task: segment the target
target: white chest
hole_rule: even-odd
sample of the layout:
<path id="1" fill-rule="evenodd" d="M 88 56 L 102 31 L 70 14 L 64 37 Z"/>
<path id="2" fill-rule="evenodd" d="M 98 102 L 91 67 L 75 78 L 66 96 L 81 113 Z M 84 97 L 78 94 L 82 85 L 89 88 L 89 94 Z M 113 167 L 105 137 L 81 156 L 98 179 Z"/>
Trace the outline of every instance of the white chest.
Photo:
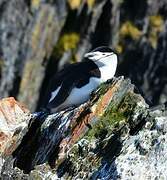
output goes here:
<path id="1" fill-rule="evenodd" d="M 70 94 L 69 96 L 64 103 L 65 104 L 68 106 L 73 105 L 78 105 L 83 103 L 88 100 L 92 91 L 94 90 L 100 85 L 101 81 L 99 78 L 90 78 L 90 80 L 88 84 L 80 88 L 75 88 L 77 87 L 73 88 L 73 89 Z"/>
<path id="2" fill-rule="evenodd" d="M 84 86 L 80 88 L 78 88 L 74 87 L 67 98 L 62 104 L 57 107 L 53 108 L 56 109 L 53 111 L 58 111 L 63 109 L 67 107 L 73 106 L 77 106 L 87 101 L 90 97 L 91 92 L 97 88 L 100 84 L 102 82 L 101 79 L 92 77 L 91 79 L 90 77 L 89 83 Z M 51 97 L 49 101 L 50 103 L 53 100 L 59 91 L 60 89 L 60 87 L 58 87 L 53 93 L 52 91 Z"/>

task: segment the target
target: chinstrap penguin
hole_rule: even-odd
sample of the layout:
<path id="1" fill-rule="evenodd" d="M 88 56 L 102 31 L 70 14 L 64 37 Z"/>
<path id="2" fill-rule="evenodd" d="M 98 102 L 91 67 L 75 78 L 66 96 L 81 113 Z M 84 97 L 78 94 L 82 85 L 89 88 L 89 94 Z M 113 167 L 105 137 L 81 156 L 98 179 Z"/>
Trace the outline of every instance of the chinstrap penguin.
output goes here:
<path id="1" fill-rule="evenodd" d="M 117 65 L 117 55 L 110 48 L 103 46 L 104 47 L 99 47 L 84 55 L 84 58 L 82 62 L 71 64 L 67 67 L 58 72 L 54 78 L 53 82 L 51 85 L 51 91 L 48 104 L 47 105 L 47 109 L 48 109 L 52 112 L 57 112 L 64 109 L 68 107 L 77 106 L 87 101 L 90 97 L 91 92 L 97 88 L 100 84 L 114 77 L 116 71 Z"/>

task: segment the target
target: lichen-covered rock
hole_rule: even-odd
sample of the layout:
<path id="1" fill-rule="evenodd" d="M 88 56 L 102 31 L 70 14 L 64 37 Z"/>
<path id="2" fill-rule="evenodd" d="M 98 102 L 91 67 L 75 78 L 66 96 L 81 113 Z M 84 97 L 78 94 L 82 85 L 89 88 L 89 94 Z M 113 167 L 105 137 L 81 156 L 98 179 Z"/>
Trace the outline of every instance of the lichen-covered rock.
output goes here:
<path id="1" fill-rule="evenodd" d="M 135 93 L 135 86 L 131 84 L 130 80 L 119 77 L 105 83 L 100 86 L 97 90 L 93 92 L 89 101 L 81 105 L 77 108 L 70 108 L 55 114 L 49 114 L 45 112 L 37 112 L 32 114 L 29 123 L 29 129 L 16 150 L 12 153 L 13 157 L 7 155 L 5 159 L 1 158 L 2 161 L 1 174 L 2 179 L 15 179 L 19 178 L 30 179 L 50 179 L 54 180 L 59 178 L 70 179 L 136 179 L 162 179 L 167 176 L 166 163 L 167 163 L 166 150 L 167 128 L 166 123 L 167 117 L 167 113 L 165 105 L 150 108 L 140 94 Z"/>
<path id="2" fill-rule="evenodd" d="M 135 135 L 127 137 L 123 142 L 121 151 L 117 157 L 115 157 L 114 161 L 110 164 L 106 162 L 103 164 L 93 176 L 93 179 L 118 179 L 116 178 L 123 179 L 162 179 L 166 179 L 167 175 L 167 166 L 166 168 L 167 160 L 167 155 L 166 148 L 167 130 L 166 122 L 167 120 L 167 113 L 164 107 L 156 110 L 150 110 L 144 128 Z"/>
<path id="3" fill-rule="evenodd" d="M 0 101 L 0 152 L 6 155 L 9 154 L 15 150 L 13 149 L 16 149 L 17 140 L 20 140 L 23 135 L 22 132 L 27 126 L 28 122 L 28 117 L 30 114 L 28 109 L 18 102 L 12 97 L 10 98 L 5 98 L 1 100 Z"/>
<path id="4" fill-rule="evenodd" d="M 120 24 L 118 50 L 120 51 L 122 64 L 121 62 L 118 70 L 120 74 L 130 77 L 130 78 L 140 90 L 142 92 L 145 94 L 145 99 L 147 98 L 149 104 L 156 104 L 163 103 L 167 101 L 167 93 L 166 79 L 165 75 L 167 62 L 166 57 L 166 50 L 167 24 L 167 2 L 164 0 L 162 0 L 160 4 L 158 0 L 152 1 L 147 1 L 141 0 L 135 3 L 130 0 L 122 2 L 120 6 L 121 10 L 120 20 L 123 20 Z"/>
<path id="5" fill-rule="evenodd" d="M 147 102 L 152 101 L 152 103 L 165 102 L 167 98 L 166 84 L 167 50 L 167 0 L 161 0 L 147 1 L 143 0 L 132 2 L 132 0 L 121 1 L 107 0 L 100 1 L 92 0 L 81 1 L 71 0 L 41 0 L 30 0 L 26 1 L 16 0 L 7 1 L 0 0 L 0 97 L 6 97 L 10 95 L 17 96 L 20 101 L 25 103 L 31 110 L 35 110 L 38 104 L 41 108 L 45 103 L 45 94 L 48 83 L 54 74 L 66 63 L 73 61 L 80 61 L 84 54 L 92 48 L 103 45 L 112 46 L 120 55 L 120 62 L 116 73 L 127 76 L 143 91 L 147 98 Z M 13 127 L 22 124 L 24 120 L 29 121 L 29 117 L 18 117 L 15 113 L 21 106 L 17 104 L 12 110 L 9 102 L 4 104 L 3 111 L 0 111 L 3 133 L 0 133 L 1 147 L 5 157 L 0 159 L 2 166 L 2 179 L 16 179 L 21 177 L 27 179 L 55 179 L 59 177 L 75 179 L 103 179 L 144 179 L 148 178 L 155 179 L 166 178 L 166 116 L 166 109 L 151 109 L 140 95 L 135 93 L 134 86 L 127 80 L 120 78 L 102 85 L 92 96 L 90 101 L 73 110 L 69 109 L 57 114 L 48 115 L 46 112 L 34 113 L 29 124 L 29 129 L 22 141 L 21 140 L 25 132 L 18 128 L 13 131 Z M 12 156 L 7 157 L 17 146 L 20 141 L 22 142 Z M 9 137 L 13 137 L 12 142 L 8 144 Z M 18 139 L 13 138 L 19 132 Z M 17 119 L 20 124 L 13 123 Z M 12 119 L 12 126 L 8 123 Z"/>
<path id="6" fill-rule="evenodd" d="M 124 162 L 130 161 L 128 162 L 131 163 L 130 154 L 132 148 L 134 154 L 137 154 L 140 159 L 135 161 L 136 164 L 142 161 L 147 164 L 146 159 L 152 144 L 152 139 L 144 134 L 146 130 L 143 127 L 144 125 L 152 128 L 147 130 L 151 135 L 152 133 L 153 124 L 157 123 L 157 119 L 162 117 L 161 111 L 158 116 L 145 102 L 141 95 L 134 93 L 134 85 L 131 84 L 130 80 L 119 77 L 105 83 L 100 86 L 96 91 L 92 93 L 91 99 L 86 103 L 74 109 L 73 108 L 67 109 L 58 113 L 48 115 L 46 112 L 40 112 L 32 114 L 32 118 L 29 125 L 29 130 L 18 147 L 13 154 L 14 160 L 6 159 L 1 174 L 4 178 L 10 177 L 39 178 L 45 179 L 49 178 L 54 179 L 64 177 L 62 178 L 79 179 L 86 179 L 90 178 L 95 179 L 99 178 L 113 179 L 118 177 L 123 178 L 128 178 L 127 172 L 131 171 L 137 174 L 134 178 L 139 177 L 140 172 L 136 173 L 135 166 L 128 166 L 128 168 L 124 168 Z M 148 141 L 146 141 L 145 137 L 148 137 Z M 10 167 L 14 165 L 14 169 Z M 29 173 L 29 175 L 23 174 L 25 173 Z M 127 151 L 128 147 L 131 149 Z M 160 142 L 159 140 L 154 143 Z"/>
<path id="7" fill-rule="evenodd" d="M 4 161 L 4 159 L 5 157 L 11 155 L 16 148 L 17 148 L 28 129 L 28 124 L 30 117 L 30 113 L 28 109 L 18 102 L 12 97 L 8 98 L 5 98 L 1 100 L 0 101 L 0 153 L 1 157 L 0 170 L 2 166 Z"/>

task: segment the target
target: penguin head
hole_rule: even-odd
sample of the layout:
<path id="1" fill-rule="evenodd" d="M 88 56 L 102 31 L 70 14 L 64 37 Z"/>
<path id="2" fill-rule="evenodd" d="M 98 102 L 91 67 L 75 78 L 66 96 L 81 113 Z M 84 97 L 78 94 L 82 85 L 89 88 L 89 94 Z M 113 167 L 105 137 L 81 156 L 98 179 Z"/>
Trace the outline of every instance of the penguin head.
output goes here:
<path id="1" fill-rule="evenodd" d="M 114 57 L 115 56 L 117 58 L 116 52 L 115 54 L 114 51 L 110 48 L 106 46 L 102 46 L 97 48 L 96 48 L 90 52 L 85 54 L 84 58 L 89 59 L 87 60 L 91 60 L 95 62 L 97 61 L 101 61 L 108 60 L 106 61 L 113 59 L 110 57 Z"/>

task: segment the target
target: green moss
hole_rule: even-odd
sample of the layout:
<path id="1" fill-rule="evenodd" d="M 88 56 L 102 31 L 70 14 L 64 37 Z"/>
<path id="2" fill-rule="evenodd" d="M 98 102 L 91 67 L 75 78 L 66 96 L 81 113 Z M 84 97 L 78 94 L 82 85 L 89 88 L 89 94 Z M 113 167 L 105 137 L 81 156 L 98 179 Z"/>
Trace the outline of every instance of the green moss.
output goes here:
<path id="1" fill-rule="evenodd" d="M 93 127 L 87 132 L 86 136 L 88 140 L 92 140 L 96 138 L 101 138 L 101 136 L 104 136 L 103 132 L 107 133 L 112 134 L 114 130 L 118 130 L 122 124 L 128 123 L 130 117 L 131 119 L 135 106 L 136 108 L 135 97 L 130 93 L 126 95 L 126 96 L 120 103 L 118 106 L 114 105 L 113 104 L 111 100 L 111 102 L 108 106 L 108 107 L 103 114 L 95 119 L 95 121 Z"/>
<path id="2" fill-rule="evenodd" d="M 133 40 L 137 40 L 141 37 L 142 33 L 132 22 L 128 21 L 124 22 L 126 23 L 123 23 L 120 29 L 120 33 L 119 31 L 121 37 L 123 38 L 128 37 L 132 38 Z"/>
<path id="3" fill-rule="evenodd" d="M 92 140 L 96 138 L 101 139 L 103 139 L 104 135 L 104 133 L 110 133 L 108 134 L 112 133 L 112 132 L 116 127 L 117 126 L 118 126 L 120 122 L 124 122 L 126 118 L 125 118 L 124 114 L 116 110 L 112 109 L 112 110 L 107 111 L 100 117 L 99 118 L 98 122 L 94 125 L 92 129 L 88 131 L 86 135 L 88 140 Z"/>
<path id="4" fill-rule="evenodd" d="M 80 0 L 68 0 L 68 3 L 71 9 L 73 10 L 79 8 L 79 6 L 80 6 L 82 1 Z"/>
<path id="5" fill-rule="evenodd" d="M 153 15 L 155 16 L 150 16 L 149 19 L 150 26 L 159 28 L 159 30 L 161 30 L 164 23 L 163 17 L 159 15 Z"/>
<path id="6" fill-rule="evenodd" d="M 149 19 L 149 28 L 148 37 L 149 41 L 153 48 L 156 48 L 157 47 L 158 37 L 159 33 L 163 30 L 164 25 L 164 21 L 162 17 L 163 16 L 157 15 L 153 15 L 155 16 L 150 16 Z"/>
<path id="7" fill-rule="evenodd" d="M 82 168 L 83 172 L 93 172 L 100 167 L 101 163 L 102 163 L 101 158 L 102 156 L 104 159 L 104 156 L 108 158 L 108 157 L 112 159 L 112 153 L 108 152 L 108 147 L 106 151 L 106 146 L 114 147 L 110 146 L 112 137 L 113 134 L 121 129 L 123 125 L 129 125 L 129 118 L 133 118 L 132 117 L 134 110 L 135 107 L 136 109 L 136 100 L 137 96 L 132 92 L 130 92 L 126 94 L 126 95 L 118 105 L 115 105 L 112 100 L 108 107 L 102 115 L 101 115 L 96 112 L 95 115 L 94 119 L 91 123 L 92 128 L 89 129 L 85 135 L 78 140 L 78 143 L 73 146 L 68 153 L 70 160 L 72 163 L 71 170 L 76 174 L 81 176 L 79 176 L 82 180 L 82 174 L 78 174 L 82 172 L 78 170 L 78 169 Z M 102 84 L 100 91 L 104 91 L 105 87 L 106 89 L 106 84 Z M 100 103 L 100 99 L 96 104 Z M 121 133 L 125 133 L 122 130 Z"/>
<path id="8" fill-rule="evenodd" d="M 121 113 L 118 109 L 110 108 L 112 109 L 108 108 L 104 113 L 102 116 L 96 117 L 99 118 L 95 120 L 95 125 L 92 126 L 94 127 L 87 132 L 86 136 L 88 140 L 92 140 L 96 138 L 101 139 L 103 139 L 104 135 L 104 133 L 107 134 L 111 134 L 116 127 L 120 127 L 119 126 L 120 123 L 125 122 L 126 118 L 126 117 L 122 111 Z M 108 106 L 110 107 L 110 105 Z"/>
<path id="9" fill-rule="evenodd" d="M 33 8 L 37 9 L 38 8 L 40 4 L 40 0 L 31 0 L 31 4 L 32 8 Z"/>
<path id="10" fill-rule="evenodd" d="M 90 9 L 91 8 L 94 6 L 95 2 L 95 0 L 87 0 L 87 3 Z"/>
<path id="11" fill-rule="evenodd" d="M 124 48 L 123 46 L 124 45 L 120 43 L 116 45 L 118 46 L 115 47 L 116 52 L 119 54 L 121 54 L 122 53 Z"/>
<path id="12" fill-rule="evenodd" d="M 70 50 L 74 50 L 77 46 L 79 42 L 80 38 L 79 34 L 74 32 L 70 32 L 72 33 L 67 33 L 62 35 L 59 40 L 55 47 L 53 52 L 53 56 L 56 57 L 62 56 L 62 54 L 66 51 Z M 74 61 L 76 57 L 74 55 Z"/>

